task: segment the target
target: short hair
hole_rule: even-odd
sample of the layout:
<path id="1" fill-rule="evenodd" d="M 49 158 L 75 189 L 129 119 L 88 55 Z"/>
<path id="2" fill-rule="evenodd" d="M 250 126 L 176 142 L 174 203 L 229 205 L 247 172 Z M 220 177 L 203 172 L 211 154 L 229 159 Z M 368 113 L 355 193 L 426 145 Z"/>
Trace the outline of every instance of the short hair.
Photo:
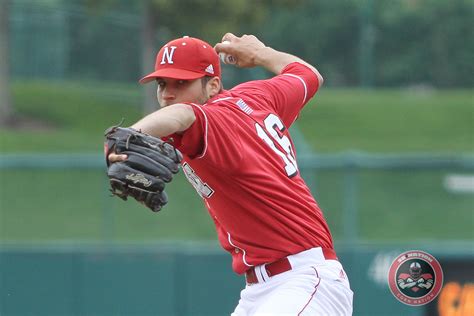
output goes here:
<path id="1" fill-rule="evenodd" d="M 215 77 L 213 76 L 209 76 L 205 75 L 207 76 L 201 77 L 201 82 L 203 90 L 204 89 L 209 81 L 213 78 Z M 220 87 L 219 92 L 223 91 L 223 88 L 222 81 Z"/>
<path id="2" fill-rule="evenodd" d="M 203 77 L 202 76 L 201 81 L 202 87 L 205 88 L 206 84 L 214 77 L 208 76 L 207 75 Z"/>

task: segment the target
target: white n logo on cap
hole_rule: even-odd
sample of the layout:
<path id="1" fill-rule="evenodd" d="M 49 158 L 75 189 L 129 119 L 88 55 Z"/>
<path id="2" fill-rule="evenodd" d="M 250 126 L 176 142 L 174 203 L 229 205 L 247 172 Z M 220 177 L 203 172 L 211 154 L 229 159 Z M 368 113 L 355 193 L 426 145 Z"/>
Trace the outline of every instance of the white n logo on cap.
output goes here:
<path id="1" fill-rule="evenodd" d="M 172 60 L 174 52 L 177 47 L 175 46 L 171 46 L 169 47 L 165 47 L 164 50 L 161 63 L 162 64 L 168 63 L 169 64 L 173 64 L 173 60 Z M 165 60 L 166 58 L 166 62 Z"/>

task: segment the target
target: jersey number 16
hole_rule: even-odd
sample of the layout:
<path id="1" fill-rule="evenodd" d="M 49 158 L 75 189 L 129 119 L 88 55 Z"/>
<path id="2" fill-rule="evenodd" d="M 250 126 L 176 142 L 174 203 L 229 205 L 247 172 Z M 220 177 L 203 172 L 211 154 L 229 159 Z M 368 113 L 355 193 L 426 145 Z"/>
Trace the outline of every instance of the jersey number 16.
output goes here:
<path id="1" fill-rule="evenodd" d="M 285 128 L 279 117 L 274 114 L 271 114 L 265 118 L 263 122 L 264 123 L 265 131 L 260 124 L 256 123 L 255 126 L 258 136 L 267 143 L 270 147 L 277 155 L 281 157 L 285 165 L 285 170 L 288 177 L 293 177 L 298 173 L 298 169 L 293 149 L 290 141 L 288 137 L 282 134 Z M 284 150 L 284 152 L 276 147 L 275 142 Z M 281 136 L 277 133 L 277 129 L 280 132 Z"/>

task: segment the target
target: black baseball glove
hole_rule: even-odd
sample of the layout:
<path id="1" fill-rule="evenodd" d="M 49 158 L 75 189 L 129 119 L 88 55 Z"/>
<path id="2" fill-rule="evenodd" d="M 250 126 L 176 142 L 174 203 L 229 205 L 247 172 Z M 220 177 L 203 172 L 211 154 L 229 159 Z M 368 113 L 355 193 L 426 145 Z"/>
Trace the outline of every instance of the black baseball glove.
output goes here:
<path id="1" fill-rule="evenodd" d="M 160 139 L 140 132 L 131 128 L 125 128 L 114 126 L 105 131 L 106 138 L 104 148 L 108 169 L 107 174 L 110 180 L 111 190 L 112 194 L 117 196 L 124 200 L 131 196 L 136 200 L 149 208 L 154 212 L 158 212 L 168 201 L 167 195 L 164 191 L 165 183 L 170 182 L 179 169 L 179 164 L 182 159 L 181 153 L 174 148 L 171 144 Z M 110 163 L 107 158 L 112 151 L 118 154 L 126 154 L 128 157 L 125 161 Z"/>

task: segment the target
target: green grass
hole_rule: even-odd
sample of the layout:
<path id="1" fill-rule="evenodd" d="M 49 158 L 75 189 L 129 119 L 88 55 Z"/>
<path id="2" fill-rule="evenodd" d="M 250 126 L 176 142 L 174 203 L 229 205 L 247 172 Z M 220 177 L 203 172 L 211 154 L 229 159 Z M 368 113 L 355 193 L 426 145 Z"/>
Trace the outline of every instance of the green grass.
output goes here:
<path id="1" fill-rule="evenodd" d="M 202 203 L 198 198 L 193 188 L 187 184 L 181 173 L 167 190 L 171 202 L 159 213 L 154 213 L 132 200 L 124 201 L 109 195 L 107 178 L 102 170 L 0 170 L 0 202 L 0 241 L 38 241 L 77 240 L 88 241 L 107 240 L 122 241 L 168 239 L 185 239 L 202 240 L 215 238 L 213 224 Z M 25 190 L 26 185 L 33 186 Z"/>
<path id="2" fill-rule="evenodd" d="M 328 89 L 322 88 L 310 104 L 305 107 L 297 123 L 307 141 L 313 150 L 321 153 L 336 152 L 355 149 L 375 153 L 423 152 L 474 153 L 474 111 L 473 90 L 420 92 L 399 90 L 356 90 Z M 26 131 L 20 132 L 8 129 L 0 129 L 0 145 L 3 152 L 40 152 L 101 151 L 103 130 L 125 118 L 125 124 L 131 124 L 141 117 L 141 87 L 136 85 L 65 83 L 28 82 L 13 84 L 13 94 L 16 108 L 21 114 L 43 120 L 54 126 L 53 130 L 32 132 Z"/>
<path id="3" fill-rule="evenodd" d="M 181 173 L 168 188 L 170 203 L 159 213 L 153 213 L 133 200 L 125 202 L 108 194 L 106 177 L 102 170 L 11 170 L 0 170 L 0 241 L 45 241 L 70 240 L 95 241 L 99 240 L 128 241 L 170 239 L 215 240 L 215 232 L 212 222 L 200 199 Z M 446 191 L 443 185 L 444 177 L 454 170 L 389 171 L 385 170 L 360 171 L 357 175 L 357 198 L 352 204 L 347 202 L 345 176 L 344 171 L 324 170 L 316 172 L 313 192 L 324 212 L 336 240 L 343 240 L 347 233 L 343 217 L 348 205 L 358 213 L 356 226 L 361 239 L 372 241 L 409 241 L 419 239 L 443 240 L 473 239 L 474 216 L 473 212 L 474 198 L 473 194 L 457 194 Z"/>
<path id="4" fill-rule="evenodd" d="M 323 89 L 316 95 L 312 104 L 307 105 L 303 111 L 298 123 L 306 139 L 315 151 L 322 152 L 336 152 L 351 149 L 380 153 L 417 152 L 474 152 L 474 91 L 448 91 L 420 92 L 397 90 L 378 90 L 374 91 L 354 90 L 339 90 Z"/>
<path id="5" fill-rule="evenodd" d="M 170 203 L 161 213 L 155 214 L 133 201 L 124 202 L 108 196 L 104 170 L 78 170 L 0 169 L 0 241 L 102 240 L 131 241 L 169 239 L 216 240 L 213 224 L 200 199 L 181 173 L 168 188 Z M 412 92 L 399 90 L 376 91 L 323 89 L 303 111 L 297 124 L 314 152 L 329 153 L 351 150 L 384 153 L 418 152 L 460 154 L 473 152 L 473 91 Z M 451 172 L 463 173 L 467 170 L 379 170 L 359 171 L 357 178 L 357 199 L 353 204 L 345 202 L 345 176 L 343 170 L 322 170 L 306 175 L 312 178 L 313 191 L 326 216 L 336 240 L 342 240 L 348 232 L 344 224 L 344 212 L 349 206 L 357 210 L 357 229 L 361 238 L 372 241 L 409 241 L 415 239 L 473 239 L 474 215 L 474 195 L 449 193 L 442 185 L 445 176 Z M 13 89 L 16 110 L 22 115 L 36 118 L 48 123 L 49 129 L 36 131 L 0 129 L 0 147 L 2 152 L 102 152 L 103 131 L 124 117 L 129 125 L 141 117 L 140 105 L 142 100 L 139 86 L 132 85 L 28 82 L 14 84 Z"/>
<path id="6" fill-rule="evenodd" d="M 458 240 L 474 239 L 474 194 L 448 192 L 443 184 L 445 177 L 455 171 L 447 169 L 443 170 L 364 170 L 356 173 L 356 200 L 351 203 L 346 200 L 348 196 L 343 193 L 347 190 L 344 171 L 319 171 L 316 175 L 314 194 L 325 214 L 333 233 L 337 239 L 343 239 L 346 235 L 343 216 L 348 207 L 356 211 L 358 215 L 356 225 L 359 237 L 365 240 L 374 241 L 410 241 L 423 239 L 430 240 Z"/>
<path id="7" fill-rule="evenodd" d="M 28 82 L 13 85 L 13 97 L 16 111 L 20 114 L 46 123 L 48 128 L 36 131 L 24 130 L 0 129 L 0 145 L 3 152 L 65 152 L 102 151 L 103 143 L 103 131 L 110 126 L 118 123 L 125 117 L 125 124 L 131 124 L 140 118 L 141 114 L 140 106 L 141 102 L 140 87 L 132 85 L 104 84 L 97 85 L 90 83 L 54 83 Z"/>

